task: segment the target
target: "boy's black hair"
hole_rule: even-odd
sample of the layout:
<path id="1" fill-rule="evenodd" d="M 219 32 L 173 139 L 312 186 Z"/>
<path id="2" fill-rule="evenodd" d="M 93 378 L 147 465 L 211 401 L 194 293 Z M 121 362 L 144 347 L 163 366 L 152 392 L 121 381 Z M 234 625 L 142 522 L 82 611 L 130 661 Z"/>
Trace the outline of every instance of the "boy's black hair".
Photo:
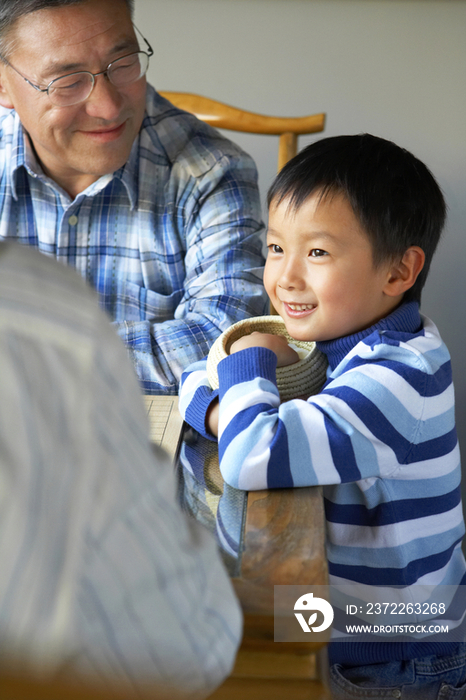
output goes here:
<path id="1" fill-rule="evenodd" d="M 342 194 L 348 199 L 357 219 L 371 240 L 375 267 L 388 260 L 400 259 L 408 248 L 413 245 L 419 246 L 425 252 L 425 264 L 414 285 L 404 295 L 405 300 L 420 300 L 421 292 L 427 277 L 431 261 L 445 223 L 446 205 L 441 190 L 429 169 L 411 153 L 390 141 L 368 134 L 336 136 L 319 140 L 304 149 L 288 162 L 276 177 L 269 190 L 267 200 L 269 208 L 288 199 L 288 207 L 296 211 L 312 193 L 320 192 L 322 196 Z"/>

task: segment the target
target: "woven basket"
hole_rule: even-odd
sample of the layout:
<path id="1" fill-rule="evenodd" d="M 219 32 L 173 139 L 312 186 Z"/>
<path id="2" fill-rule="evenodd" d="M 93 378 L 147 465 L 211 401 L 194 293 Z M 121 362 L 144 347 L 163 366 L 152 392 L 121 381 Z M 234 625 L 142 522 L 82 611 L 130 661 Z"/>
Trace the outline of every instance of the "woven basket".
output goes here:
<path id="1" fill-rule="evenodd" d="M 217 363 L 228 356 L 231 345 L 242 336 L 250 334 L 255 331 L 284 336 L 299 354 L 301 359 L 296 363 L 283 367 L 278 367 L 276 371 L 277 387 L 282 401 L 310 396 L 319 392 L 326 379 L 327 357 L 317 349 L 314 342 L 299 341 L 294 339 L 287 333 L 284 321 L 277 314 L 246 319 L 239 321 L 220 335 L 210 349 L 207 362 L 207 373 L 210 385 L 214 389 L 219 387 L 217 368 Z"/>

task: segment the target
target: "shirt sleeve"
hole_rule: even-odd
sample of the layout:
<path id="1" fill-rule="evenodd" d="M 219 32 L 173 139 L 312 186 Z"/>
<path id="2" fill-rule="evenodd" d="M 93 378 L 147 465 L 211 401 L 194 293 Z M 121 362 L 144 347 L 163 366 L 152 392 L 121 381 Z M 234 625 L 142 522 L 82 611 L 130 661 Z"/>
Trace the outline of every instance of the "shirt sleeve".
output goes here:
<path id="1" fill-rule="evenodd" d="M 173 250 L 166 252 L 176 256 L 184 256 L 184 278 L 180 283 L 182 294 L 172 319 L 161 322 L 141 321 L 119 323 L 118 331 L 128 348 L 142 386 L 147 393 L 177 393 L 180 377 L 185 367 L 203 357 L 221 332 L 243 318 L 265 314 L 268 304 L 262 280 L 264 260 L 262 253 L 263 224 L 261 219 L 256 167 L 251 158 L 238 150 L 233 154 L 220 156 L 211 169 L 197 177 L 187 177 L 179 164 L 175 164 L 172 174 L 177 190 L 173 197 L 176 210 L 167 226 L 172 227 Z"/>
<path id="2" fill-rule="evenodd" d="M 391 476 L 404 465 L 447 454 L 455 447 L 454 430 L 449 430 L 435 441 L 427 439 L 432 426 L 428 420 L 422 422 L 425 399 L 423 386 L 428 380 L 416 353 L 398 348 L 389 349 L 397 359 L 377 362 L 377 349 L 372 348 L 371 362 L 355 357 L 349 371 L 327 383 L 321 393 L 305 400 L 296 400 L 280 403 L 275 377 L 276 356 L 268 349 L 253 348 L 233 354 L 221 361 L 218 366 L 220 389 L 219 446 L 220 468 L 225 481 L 234 487 L 246 490 L 334 484 L 357 481 L 372 477 Z M 444 367 L 443 385 L 449 387 L 448 367 Z M 411 375 L 416 379 L 420 394 L 410 384 Z M 412 444 L 416 434 L 419 444 Z M 414 368 L 408 369 L 408 363 L 414 364 Z"/>

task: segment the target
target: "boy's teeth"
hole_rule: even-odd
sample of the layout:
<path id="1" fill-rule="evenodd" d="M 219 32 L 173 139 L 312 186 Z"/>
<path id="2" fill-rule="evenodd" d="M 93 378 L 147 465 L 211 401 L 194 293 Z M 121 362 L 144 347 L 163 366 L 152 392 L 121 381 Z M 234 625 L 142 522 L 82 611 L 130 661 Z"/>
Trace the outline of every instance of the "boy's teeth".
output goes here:
<path id="1" fill-rule="evenodd" d="M 288 304 L 289 307 L 293 310 L 309 310 L 313 308 L 313 305 L 295 304 Z"/>

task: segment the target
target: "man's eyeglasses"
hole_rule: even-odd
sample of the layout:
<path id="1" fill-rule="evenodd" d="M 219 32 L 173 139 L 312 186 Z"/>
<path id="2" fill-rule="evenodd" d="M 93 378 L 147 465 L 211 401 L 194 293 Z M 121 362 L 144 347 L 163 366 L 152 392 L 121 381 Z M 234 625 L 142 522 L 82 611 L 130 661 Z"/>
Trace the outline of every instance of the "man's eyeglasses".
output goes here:
<path id="1" fill-rule="evenodd" d="M 147 51 L 137 51 L 119 58 L 109 64 L 106 69 L 95 74 L 88 71 L 80 71 L 62 76 L 53 80 L 44 88 L 33 83 L 21 73 L 2 56 L 2 60 L 6 63 L 32 87 L 38 91 L 47 93 L 52 103 L 57 106 L 71 106 L 84 101 L 90 96 L 95 84 L 95 78 L 100 75 L 104 75 L 115 87 L 120 88 L 135 82 L 146 74 L 149 64 L 149 59 L 153 54 L 153 50 L 149 43 L 137 29 L 147 47 Z"/>

